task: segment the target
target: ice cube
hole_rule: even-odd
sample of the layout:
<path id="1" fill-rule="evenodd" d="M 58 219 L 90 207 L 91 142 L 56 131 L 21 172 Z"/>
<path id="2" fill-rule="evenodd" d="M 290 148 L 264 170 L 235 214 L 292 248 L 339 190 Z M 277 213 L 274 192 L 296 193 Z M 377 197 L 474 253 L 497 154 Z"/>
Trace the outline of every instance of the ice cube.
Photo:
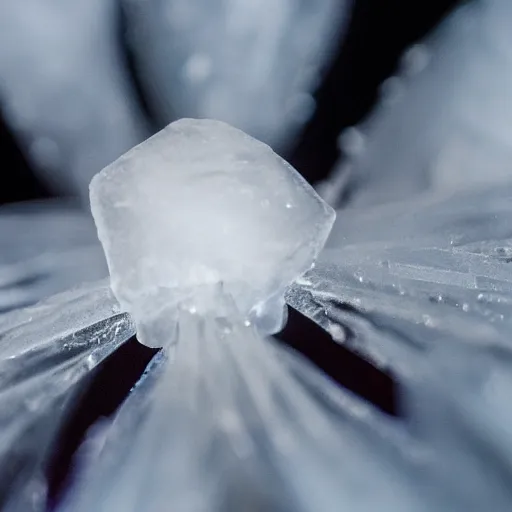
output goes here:
<path id="1" fill-rule="evenodd" d="M 93 179 L 90 187 L 91 207 L 108 262 L 113 290 L 122 306 L 133 315 L 142 341 L 152 347 L 164 344 L 162 337 L 171 337 L 177 303 L 187 301 L 191 311 L 214 312 L 216 307 L 215 295 L 202 293 L 219 285 L 232 298 L 247 321 L 256 321 L 261 331 L 268 333 L 277 331 L 283 323 L 284 292 L 287 286 L 310 267 L 324 244 L 334 221 L 335 213 L 294 169 L 267 146 L 225 123 L 212 120 L 183 119 L 173 123 L 108 166 Z"/>

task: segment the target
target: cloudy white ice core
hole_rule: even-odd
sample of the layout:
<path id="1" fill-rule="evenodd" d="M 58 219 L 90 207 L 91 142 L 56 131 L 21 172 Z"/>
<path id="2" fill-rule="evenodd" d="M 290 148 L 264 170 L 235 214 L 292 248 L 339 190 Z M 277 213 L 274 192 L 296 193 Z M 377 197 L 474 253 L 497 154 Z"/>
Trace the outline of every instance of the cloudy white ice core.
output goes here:
<path id="1" fill-rule="evenodd" d="M 173 123 L 108 166 L 93 179 L 90 186 L 91 208 L 106 255 L 113 289 L 122 306 L 131 313 L 137 325 L 141 341 L 151 346 L 167 345 L 174 332 L 178 305 L 198 314 L 214 312 L 221 293 L 231 298 L 245 321 L 256 323 L 262 333 L 277 332 L 283 324 L 284 294 L 287 287 L 299 276 L 309 269 L 325 243 L 336 214 L 294 169 L 266 145 L 221 121 L 184 119 Z"/>

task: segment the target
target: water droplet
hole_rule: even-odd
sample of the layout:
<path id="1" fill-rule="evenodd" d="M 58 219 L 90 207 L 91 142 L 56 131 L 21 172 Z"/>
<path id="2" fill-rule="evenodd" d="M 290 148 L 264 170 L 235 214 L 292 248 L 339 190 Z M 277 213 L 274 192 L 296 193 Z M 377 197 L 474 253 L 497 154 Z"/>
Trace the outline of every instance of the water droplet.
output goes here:
<path id="1" fill-rule="evenodd" d="M 359 129 L 355 127 L 349 127 L 343 131 L 339 137 L 338 142 L 340 149 L 344 152 L 349 156 L 355 156 L 363 152 L 365 145 L 365 137 Z"/>
<path id="2" fill-rule="evenodd" d="M 56 142 L 48 137 L 37 137 L 32 143 L 29 148 L 29 152 L 32 158 L 42 167 L 46 169 L 58 169 L 61 165 L 61 152 Z"/>
<path id="3" fill-rule="evenodd" d="M 405 51 L 401 59 L 401 69 L 404 75 L 409 76 L 413 76 L 424 70 L 430 61 L 430 53 L 425 45 L 421 44 L 415 44 Z"/>
<path id="4" fill-rule="evenodd" d="M 311 116 L 315 110 L 316 106 L 316 102 L 310 94 L 306 93 L 298 93 L 289 99 L 286 106 L 289 117 L 293 121 L 300 124 L 306 122 Z"/>
<path id="5" fill-rule="evenodd" d="M 380 89 L 380 93 L 382 97 L 382 101 L 389 104 L 394 103 L 399 99 L 403 92 L 404 87 L 400 78 L 394 76 L 387 79 L 381 84 Z"/>
<path id="6" fill-rule="evenodd" d="M 330 323 L 327 328 L 327 330 L 332 337 L 334 341 L 341 343 L 345 342 L 346 340 L 346 334 L 344 328 L 339 325 L 334 323 Z"/>
<path id="7" fill-rule="evenodd" d="M 425 325 L 425 326 L 429 327 L 433 327 L 434 326 L 434 322 L 432 318 L 428 315 L 423 315 L 423 321 Z"/>
<path id="8" fill-rule="evenodd" d="M 193 84 L 197 84 L 206 80 L 211 74 L 213 66 L 212 62 L 209 56 L 201 53 L 195 53 L 186 62 L 183 71 L 184 76 Z"/>

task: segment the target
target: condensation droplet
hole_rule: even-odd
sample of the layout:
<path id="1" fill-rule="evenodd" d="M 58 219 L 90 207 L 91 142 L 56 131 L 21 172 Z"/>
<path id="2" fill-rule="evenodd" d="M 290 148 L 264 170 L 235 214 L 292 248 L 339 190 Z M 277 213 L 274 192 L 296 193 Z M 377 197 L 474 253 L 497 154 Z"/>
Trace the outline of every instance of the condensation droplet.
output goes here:
<path id="1" fill-rule="evenodd" d="M 42 136 L 35 139 L 29 147 L 29 153 L 33 160 L 37 162 L 38 165 L 46 169 L 55 169 L 60 167 L 61 163 L 61 153 L 57 144 L 55 141 L 47 137 Z"/>
<path id="2" fill-rule="evenodd" d="M 184 68 L 184 75 L 191 83 L 196 84 L 203 82 L 211 75 L 213 67 L 212 61 L 207 55 L 200 53 L 195 53 L 186 62 Z"/>
<path id="3" fill-rule="evenodd" d="M 364 149 L 365 145 L 365 137 L 359 129 L 355 127 L 349 127 L 343 131 L 340 135 L 338 140 L 338 144 L 341 150 L 349 156 L 355 156 L 362 153 Z"/>
<path id="4" fill-rule="evenodd" d="M 424 70 L 428 64 L 430 59 L 430 54 L 427 48 L 424 44 L 415 44 L 405 51 L 401 59 L 401 70 L 404 75 L 408 76 L 412 76 L 417 74 Z"/>

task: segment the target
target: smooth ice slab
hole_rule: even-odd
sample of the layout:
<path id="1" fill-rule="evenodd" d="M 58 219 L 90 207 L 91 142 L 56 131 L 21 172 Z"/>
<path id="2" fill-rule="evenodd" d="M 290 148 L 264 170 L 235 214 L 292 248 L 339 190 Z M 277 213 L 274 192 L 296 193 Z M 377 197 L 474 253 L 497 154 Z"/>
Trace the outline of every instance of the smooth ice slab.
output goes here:
<path id="1" fill-rule="evenodd" d="M 172 328 L 177 303 L 189 302 L 191 310 L 201 312 L 215 311 L 215 293 L 208 298 L 201 291 L 220 285 L 249 321 L 255 320 L 262 331 L 273 332 L 282 325 L 285 287 L 309 268 L 325 243 L 336 215 L 292 167 L 264 144 L 220 121 L 183 119 L 170 125 L 147 141 L 131 150 L 96 176 L 90 184 L 91 207 L 108 262 L 112 287 L 122 306 L 132 313 L 143 341 L 150 345 L 159 345 Z"/>

